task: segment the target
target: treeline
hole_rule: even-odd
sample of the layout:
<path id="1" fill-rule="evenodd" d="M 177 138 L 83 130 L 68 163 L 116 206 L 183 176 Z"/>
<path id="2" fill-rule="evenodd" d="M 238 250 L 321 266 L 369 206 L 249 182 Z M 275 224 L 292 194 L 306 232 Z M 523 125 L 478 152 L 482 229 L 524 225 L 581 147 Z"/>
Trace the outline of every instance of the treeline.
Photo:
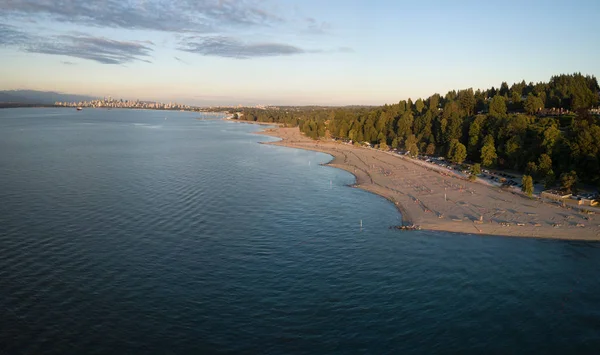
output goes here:
<path id="1" fill-rule="evenodd" d="M 234 119 L 238 118 L 249 121 L 267 123 L 278 123 L 288 127 L 294 127 L 311 120 L 316 123 L 317 121 L 324 125 L 329 116 L 328 116 L 331 109 L 320 107 L 279 107 L 275 108 L 264 109 L 254 108 L 243 108 L 240 112 L 235 110 L 229 111 L 234 114 Z M 317 139 L 317 136 L 312 137 Z"/>
<path id="2" fill-rule="evenodd" d="M 502 83 L 499 89 L 492 88 L 484 91 L 469 89 L 449 92 L 444 96 L 434 94 L 426 99 L 404 100 L 396 104 L 375 108 L 358 108 L 295 110 L 244 110 L 244 118 L 266 122 L 278 122 L 290 125 L 299 125 L 302 131 L 312 138 L 327 136 L 339 139 L 371 143 L 385 149 L 389 146 L 407 150 L 412 155 L 421 154 L 442 155 L 457 163 L 467 160 L 488 167 L 517 170 L 532 175 L 537 181 L 545 181 L 549 187 L 563 173 L 575 174 L 578 180 L 600 184 L 600 123 L 597 116 L 590 115 L 588 109 L 598 105 L 600 88 L 595 76 L 585 76 L 578 74 L 553 76 L 548 83 L 516 83 L 509 87 L 507 83 Z"/>

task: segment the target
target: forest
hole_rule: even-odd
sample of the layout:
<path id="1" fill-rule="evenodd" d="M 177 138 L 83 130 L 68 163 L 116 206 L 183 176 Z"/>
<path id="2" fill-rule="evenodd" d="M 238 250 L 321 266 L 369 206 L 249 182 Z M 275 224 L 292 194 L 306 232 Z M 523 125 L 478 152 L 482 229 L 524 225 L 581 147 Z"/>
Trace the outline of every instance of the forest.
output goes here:
<path id="1" fill-rule="evenodd" d="M 449 91 L 446 95 L 434 94 L 425 99 L 403 100 L 396 104 L 373 107 L 348 107 L 338 108 L 316 107 L 279 107 L 267 109 L 243 109 L 241 119 L 253 121 L 281 123 L 287 126 L 299 126 L 302 132 L 314 139 L 325 137 L 356 142 L 367 142 L 380 149 L 396 148 L 408 151 L 410 155 L 424 154 L 444 156 L 455 163 L 470 162 L 486 167 L 522 172 L 551 188 L 559 178 L 570 178 L 600 186 L 600 120 L 597 110 L 590 110 L 598 106 L 600 90 L 596 77 L 576 73 L 569 75 L 552 76 L 548 82 L 532 83 L 515 83 L 510 86 L 504 81 L 497 90 L 493 87 L 484 91 L 469 89 Z"/>

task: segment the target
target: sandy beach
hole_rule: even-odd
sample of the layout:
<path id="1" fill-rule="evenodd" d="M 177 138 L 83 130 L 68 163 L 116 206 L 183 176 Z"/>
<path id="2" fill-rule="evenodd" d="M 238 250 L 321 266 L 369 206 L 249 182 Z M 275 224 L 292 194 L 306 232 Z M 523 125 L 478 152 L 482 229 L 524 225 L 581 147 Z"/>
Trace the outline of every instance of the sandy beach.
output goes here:
<path id="1" fill-rule="evenodd" d="M 571 240 L 600 240 L 600 216 L 526 197 L 519 194 L 482 184 L 461 179 L 432 170 L 406 157 L 373 149 L 357 147 L 339 142 L 329 141 L 315 141 L 306 137 L 296 128 L 276 127 L 260 132 L 260 134 L 281 138 L 281 141 L 266 143 L 288 147 L 318 151 L 330 154 L 335 158 L 327 165 L 348 171 L 356 176 L 356 187 L 379 195 L 394 203 L 401 213 L 404 225 L 415 225 L 424 230 L 432 230 L 473 234 L 562 239 Z"/>

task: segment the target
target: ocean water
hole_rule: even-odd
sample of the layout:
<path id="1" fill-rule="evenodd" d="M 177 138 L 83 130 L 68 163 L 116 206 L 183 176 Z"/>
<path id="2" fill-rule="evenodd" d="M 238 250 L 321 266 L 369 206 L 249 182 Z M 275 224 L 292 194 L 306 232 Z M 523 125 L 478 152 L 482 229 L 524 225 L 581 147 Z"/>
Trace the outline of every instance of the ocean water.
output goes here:
<path id="1" fill-rule="evenodd" d="M 198 113 L 122 110 L 0 109 L 0 354 L 152 354 L 269 353 L 475 354 L 492 353 L 596 354 L 600 352 L 600 243 L 475 236 L 424 231 L 402 232 L 388 229 L 401 221 L 395 207 L 382 198 L 348 186 L 355 180 L 350 173 L 319 165 L 331 159 L 325 154 L 259 144 L 274 139 L 254 134 L 260 126 L 214 120 L 198 120 Z"/>

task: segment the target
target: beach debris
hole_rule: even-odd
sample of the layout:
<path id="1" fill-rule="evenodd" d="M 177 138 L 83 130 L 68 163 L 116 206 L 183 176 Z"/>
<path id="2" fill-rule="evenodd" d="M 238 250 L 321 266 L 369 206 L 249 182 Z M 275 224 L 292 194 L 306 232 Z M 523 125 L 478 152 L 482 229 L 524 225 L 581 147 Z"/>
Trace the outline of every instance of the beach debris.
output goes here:
<path id="1" fill-rule="evenodd" d="M 517 223 L 517 226 L 523 226 L 526 224 L 522 223 Z"/>
<path id="2" fill-rule="evenodd" d="M 554 223 L 552 226 L 555 228 L 561 227 L 563 225 L 559 223 Z"/>
<path id="3" fill-rule="evenodd" d="M 541 227 L 541 224 L 539 223 L 534 223 L 533 225 L 536 227 Z"/>
<path id="4" fill-rule="evenodd" d="M 575 226 L 579 227 L 583 227 L 582 228 L 586 226 L 582 223 L 579 223 Z"/>
<path id="5" fill-rule="evenodd" d="M 511 226 L 511 224 L 507 222 L 501 222 L 500 225 L 507 227 Z"/>
<path id="6" fill-rule="evenodd" d="M 410 231 L 421 230 L 421 227 L 417 225 L 412 224 L 410 225 L 402 225 L 398 226 L 390 227 L 390 229 L 394 228 L 395 229 L 405 231 Z"/>

